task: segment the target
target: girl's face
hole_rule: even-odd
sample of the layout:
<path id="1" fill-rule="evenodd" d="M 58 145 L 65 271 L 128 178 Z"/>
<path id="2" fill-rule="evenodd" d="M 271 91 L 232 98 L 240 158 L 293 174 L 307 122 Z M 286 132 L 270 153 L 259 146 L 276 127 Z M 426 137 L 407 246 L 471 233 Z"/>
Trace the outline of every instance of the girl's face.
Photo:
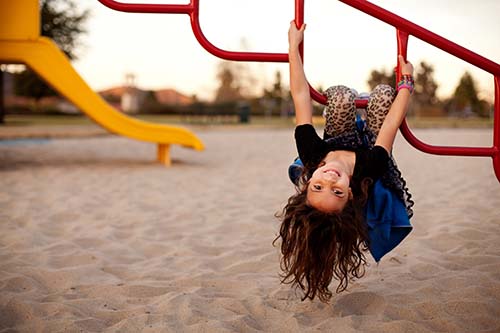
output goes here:
<path id="1" fill-rule="evenodd" d="M 328 213 L 340 211 L 343 209 L 348 200 L 352 198 L 352 192 L 349 186 L 350 182 L 350 176 L 346 170 L 346 166 L 340 161 L 333 160 L 326 162 L 321 162 L 319 166 L 314 172 L 307 185 L 307 200 L 309 205 L 323 212 Z"/>

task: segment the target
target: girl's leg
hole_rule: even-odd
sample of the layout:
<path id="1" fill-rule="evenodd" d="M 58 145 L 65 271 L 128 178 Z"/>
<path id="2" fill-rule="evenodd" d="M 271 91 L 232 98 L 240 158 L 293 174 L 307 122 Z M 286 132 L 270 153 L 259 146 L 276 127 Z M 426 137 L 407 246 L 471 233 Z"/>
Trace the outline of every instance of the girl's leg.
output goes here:
<path id="1" fill-rule="evenodd" d="M 395 90 L 390 86 L 386 84 L 378 84 L 375 88 L 371 93 L 367 108 L 367 125 L 373 132 L 377 137 L 379 132 L 385 118 L 391 106 L 396 94 Z"/>
<path id="2" fill-rule="evenodd" d="M 353 90 L 345 86 L 340 85 L 338 86 L 333 86 L 327 89 L 325 93 L 328 99 L 328 103 L 322 115 L 326 118 L 326 123 L 324 133 L 325 138 L 335 136 L 355 130 L 355 121 L 356 109 L 354 101 L 357 95 Z"/>

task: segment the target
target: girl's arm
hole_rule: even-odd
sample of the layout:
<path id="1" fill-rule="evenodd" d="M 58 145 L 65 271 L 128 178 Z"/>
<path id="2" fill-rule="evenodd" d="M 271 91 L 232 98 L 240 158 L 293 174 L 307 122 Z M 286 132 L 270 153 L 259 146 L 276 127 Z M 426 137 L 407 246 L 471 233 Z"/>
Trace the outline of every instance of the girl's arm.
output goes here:
<path id="1" fill-rule="evenodd" d="M 411 93 L 407 88 L 399 90 L 395 99 L 392 104 L 386 117 L 383 123 L 375 144 L 384 147 L 388 153 L 391 153 L 396 134 L 401 124 L 405 117 L 409 102 Z M 411 75 L 413 74 L 413 65 L 409 62 L 405 62 L 403 57 L 400 54 L 399 59 L 401 72 L 402 74 Z"/>
<path id="2" fill-rule="evenodd" d="M 290 24 L 288 35 L 289 39 L 289 58 L 290 80 L 290 87 L 292 98 L 294 103 L 296 119 L 296 125 L 308 124 L 312 124 L 312 112 L 313 114 L 312 100 L 310 95 L 309 86 L 304 71 L 302 60 L 299 51 L 299 46 L 303 39 L 305 29 L 306 25 L 304 23 L 301 28 L 297 29 L 295 22 L 293 20 Z"/>

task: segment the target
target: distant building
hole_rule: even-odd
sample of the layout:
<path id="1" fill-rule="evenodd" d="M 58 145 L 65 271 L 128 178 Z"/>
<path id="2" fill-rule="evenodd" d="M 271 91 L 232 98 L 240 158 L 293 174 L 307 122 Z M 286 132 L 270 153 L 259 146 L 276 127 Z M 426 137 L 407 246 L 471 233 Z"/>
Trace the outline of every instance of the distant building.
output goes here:
<path id="1" fill-rule="evenodd" d="M 132 88 L 129 86 L 124 85 L 124 86 L 113 87 L 105 90 L 99 91 L 99 94 L 111 105 L 115 108 L 122 111 L 126 113 L 139 113 L 141 104 L 143 98 L 144 92 L 137 88 Z"/>
<path id="2" fill-rule="evenodd" d="M 125 84 L 121 86 L 113 87 L 98 92 L 110 105 L 119 110 L 131 114 L 140 112 L 144 105 L 146 98 L 152 92 L 137 88 L 135 81 L 135 75 L 128 73 L 125 77 Z M 15 95 L 14 88 L 14 75 L 7 71 L 3 71 L 3 85 L 4 103 L 7 108 L 13 108 L 31 110 L 34 104 L 34 99 L 29 97 Z M 183 106 L 193 104 L 193 98 L 190 97 L 170 88 L 153 91 L 157 102 L 164 105 Z M 64 113 L 74 114 L 80 112 L 76 106 L 60 96 L 45 97 L 38 101 L 37 106 L 43 108 L 51 108 Z"/>
<path id="3" fill-rule="evenodd" d="M 121 97 L 121 108 L 124 112 L 129 113 L 138 113 L 140 108 L 140 101 L 143 94 L 140 90 L 136 88 L 135 81 L 135 75 L 131 73 L 127 73 L 125 77 L 125 89 L 123 94 Z"/>
<path id="4" fill-rule="evenodd" d="M 142 90 L 136 87 L 131 87 L 129 84 L 124 86 L 114 87 L 99 92 L 108 102 L 123 111 L 129 113 L 141 112 L 140 111 L 145 101 L 148 91 Z M 158 103 L 163 105 L 182 106 L 193 104 L 193 99 L 175 90 L 176 89 L 167 88 L 153 91 L 155 99 Z"/>
<path id="5" fill-rule="evenodd" d="M 180 106 L 189 105 L 193 103 L 193 98 L 187 96 L 173 89 L 163 89 L 155 91 L 155 96 L 157 101 L 161 104 Z"/>

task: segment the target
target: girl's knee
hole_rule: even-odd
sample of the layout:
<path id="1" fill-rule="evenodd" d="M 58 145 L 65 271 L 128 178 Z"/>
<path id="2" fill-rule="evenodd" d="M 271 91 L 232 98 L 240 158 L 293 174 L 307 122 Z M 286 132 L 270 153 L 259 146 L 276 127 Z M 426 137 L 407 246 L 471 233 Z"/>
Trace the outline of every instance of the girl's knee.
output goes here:
<path id="1" fill-rule="evenodd" d="M 328 88 L 325 92 L 326 96 L 329 98 L 336 96 L 343 95 L 350 96 L 352 93 L 351 89 L 349 87 L 342 85 L 336 85 Z"/>
<path id="2" fill-rule="evenodd" d="M 391 100 L 395 98 L 396 92 L 394 88 L 387 84 L 378 84 L 373 90 L 370 95 L 371 96 L 370 98 L 375 96 L 376 97 L 386 99 L 391 99 Z"/>
<path id="3" fill-rule="evenodd" d="M 385 83 L 380 83 L 375 86 L 374 90 L 379 90 L 394 89 L 391 86 Z"/>
<path id="4" fill-rule="evenodd" d="M 354 101 L 356 96 L 352 89 L 346 86 L 340 85 L 328 87 L 325 93 L 328 99 L 327 104 L 323 112 L 323 115 L 326 120 L 325 133 L 331 136 L 340 134 L 350 129 L 354 126 L 355 118 L 355 103 Z"/>
<path id="5" fill-rule="evenodd" d="M 342 85 L 335 85 L 337 86 L 332 86 L 328 88 L 325 92 L 328 102 L 329 107 L 336 107 L 342 104 L 353 102 L 357 95 L 356 91 L 346 86 Z"/>

